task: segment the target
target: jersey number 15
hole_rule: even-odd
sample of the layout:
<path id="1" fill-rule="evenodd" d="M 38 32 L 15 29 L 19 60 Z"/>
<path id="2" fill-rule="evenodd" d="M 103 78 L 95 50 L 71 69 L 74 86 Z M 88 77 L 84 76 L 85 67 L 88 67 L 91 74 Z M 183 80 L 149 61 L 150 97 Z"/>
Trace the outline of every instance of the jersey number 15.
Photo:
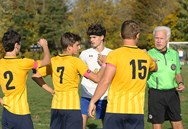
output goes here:
<path id="1" fill-rule="evenodd" d="M 130 61 L 130 65 L 132 66 L 132 79 L 136 79 L 136 74 L 138 74 L 138 77 L 141 79 L 145 79 L 147 71 L 147 67 L 143 64 L 147 63 L 147 60 L 137 60 L 137 61 L 133 59 L 133 60 Z M 138 65 L 135 64 L 138 63 Z M 139 68 L 136 67 L 137 65 L 138 67 Z"/>

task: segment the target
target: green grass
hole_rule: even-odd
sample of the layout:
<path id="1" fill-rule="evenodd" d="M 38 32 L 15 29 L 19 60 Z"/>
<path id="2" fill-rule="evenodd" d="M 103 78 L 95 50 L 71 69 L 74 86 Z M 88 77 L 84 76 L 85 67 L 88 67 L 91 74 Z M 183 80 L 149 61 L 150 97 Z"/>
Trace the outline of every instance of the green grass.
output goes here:
<path id="1" fill-rule="evenodd" d="M 30 107 L 31 114 L 35 129 L 49 129 L 50 117 L 50 112 L 51 102 L 52 96 L 46 92 L 41 88 L 34 82 L 31 80 L 30 75 L 29 75 L 27 83 L 28 87 L 28 99 Z M 188 129 L 188 113 L 187 109 L 188 105 L 188 88 L 186 88 L 186 90 L 182 93 L 180 93 L 181 103 L 182 112 L 183 118 L 184 129 Z M 88 124 L 89 129 L 97 129 L 102 128 L 102 125 L 100 120 L 93 120 L 89 119 Z M 184 78 L 185 87 L 187 85 L 188 87 L 188 65 L 184 65 L 186 66 L 182 66 L 182 74 Z M 147 122 L 147 93 L 146 91 L 145 112 L 145 129 L 151 129 L 151 124 Z M 172 129 L 170 124 L 168 121 L 163 124 L 163 129 Z M 51 78 L 49 77 L 45 78 L 45 80 L 52 86 Z M 2 107 L 0 107 L 0 114 L 2 114 Z M 0 115 L 0 119 L 1 121 L 1 117 Z M 1 124 L 0 127 L 1 129 Z"/>

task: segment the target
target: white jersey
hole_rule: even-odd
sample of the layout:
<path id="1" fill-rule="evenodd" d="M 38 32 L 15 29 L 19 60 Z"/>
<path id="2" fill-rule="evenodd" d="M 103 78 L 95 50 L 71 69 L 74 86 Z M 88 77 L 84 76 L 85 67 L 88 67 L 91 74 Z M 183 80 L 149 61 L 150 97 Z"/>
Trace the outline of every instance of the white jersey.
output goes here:
<path id="1" fill-rule="evenodd" d="M 179 50 L 178 53 L 179 53 L 179 57 L 183 57 L 184 53 L 183 55 L 183 50 Z"/>
<path id="2" fill-rule="evenodd" d="M 83 51 L 82 51 L 80 55 L 80 59 L 84 61 L 87 65 L 89 69 L 95 73 L 97 73 L 101 67 L 100 66 L 97 61 L 98 57 L 98 54 L 104 55 L 108 55 L 108 53 L 112 50 L 108 48 L 104 48 L 104 50 L 103 51 L 99 53 L 99 52 L 92 48 L 91 48 Z M 97 86 L 97 83 L 95 83 L 92 81 L 84 77 L 82 77 L 81 86 L 81 95 L 82 97 L 91 98 L 93 95 Z M 99 99 L 104 100 L 102 99 L 107 99 L 107 92 Z"/>

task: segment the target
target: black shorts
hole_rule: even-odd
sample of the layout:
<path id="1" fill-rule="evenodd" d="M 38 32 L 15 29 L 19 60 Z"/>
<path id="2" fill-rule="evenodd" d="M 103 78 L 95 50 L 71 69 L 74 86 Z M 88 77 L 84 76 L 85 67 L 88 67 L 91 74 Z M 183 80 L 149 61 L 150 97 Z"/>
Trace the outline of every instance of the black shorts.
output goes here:
<path id="1" fill-rule="evenodd" d="M 55 109 L 51 109 L 51 116 L 50 129 L 82 129 L 83 127 L 83 121 L 81 113 L 81 110 L 65 110 Z"/>
<path id="2" fill-rule="evenodd" d="M 162 124 L 165 120 L 176 121 L 180 121 L 182 120 L 181 116 L 180 101 L 179 95 L 176 89 L 167 90 L 163 90 L 149 89 L 148 94 L 148 122 L 151 122 L 153 124 Z"/>
<path id="3" fill-rule="evenodd" d="M 2 129 L 34 129 L 33 124 L 31 117 L 31 115 L 29 114 L 24 115 L 20 115 L 14 114 L 10 112 L 5 108 L 3 108 L 2 119 Z"/>
<path id="4" fill-rule="evenodd" d="M 103 129 L 144 129 L 144 115 L 142 114 L 127 114 L 111 113 L 106 113 L 104 118 Z"/>

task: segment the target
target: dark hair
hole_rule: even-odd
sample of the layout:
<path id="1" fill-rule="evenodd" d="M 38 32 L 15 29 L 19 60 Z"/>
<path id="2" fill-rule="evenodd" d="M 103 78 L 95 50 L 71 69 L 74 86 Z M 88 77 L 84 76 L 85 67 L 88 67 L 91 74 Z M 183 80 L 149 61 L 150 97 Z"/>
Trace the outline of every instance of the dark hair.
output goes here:
<path id="1" fill-rule="evenodd" d="M 140 28 L 137 22 L 132 20 L 128 20 L 124 21 L 121 27 L 121 35 L 123 39 L 136 39 L 136 36 L 139 32 L 140 34 Z"/>
<path id="2" fill-rule="evenodd" d="M 99 24 L 95 24 L 90 26 L 89 27 L 87 31 L 87 35 L 90 35 L 88 36 L 93 35 L 102 36 L 102 34 L 105 38 L 106 33 L 106 29 L 102 26 Z"/>
<path id="3" fill-rule="evenodd" d="M 2 40 L 3 45 L 5 52 L 10 52 L 14 50 L 14 47 L 16 43 L 20 44 L 21 36 L 19 33 L 11 29 L 8 30 L 8 31 L 4 33 Z"/>
<path id="4" fill-rule="evenodd" d="M 70 45 L 71 46 L 77 42 L 81 41 L 81 37 L 80 36 L 73 33 L 67 32 L 65 33 L 61 36 L 60 42 L 63 50 L 68 49 L 66 48 Z"/>

